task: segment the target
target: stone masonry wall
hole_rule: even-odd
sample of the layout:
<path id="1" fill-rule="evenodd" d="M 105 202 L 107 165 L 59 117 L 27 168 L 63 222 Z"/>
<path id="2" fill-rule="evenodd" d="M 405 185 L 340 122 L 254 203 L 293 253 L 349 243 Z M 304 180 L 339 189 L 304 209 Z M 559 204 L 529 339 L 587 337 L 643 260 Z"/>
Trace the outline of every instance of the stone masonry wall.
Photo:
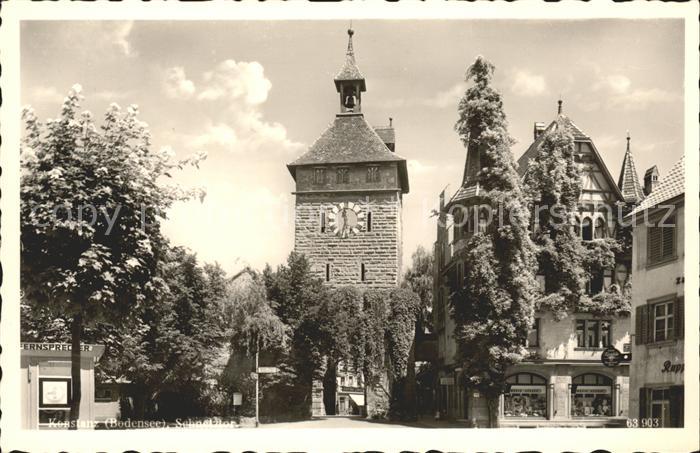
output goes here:
<path id="1" fill-rule="evenodd" d="M 325 281 L 326 273 L 326 263 L 330 264 L 330 280 L 328 284 L 333 286 L 350 285 L 371 288 L 386 288 L 396 286 L 400 275 L 401 263 L 401 196 L 398 192 L 381 192 L 368 194 L 364 192 L 350 193 L 297 193 L 295 219 L 295 251 L 305 254 L 309 260 L 314 274 Z M 364 230 L 343 239 L 333 233 L 328 216 L 332 208 L 342 202 L 359 203 L 364 213 L 372 212 L 372 232 Z M 321 233 L 321 211 L 326 211 L 326 231 Z M 360 274 L 361 262 L 365 265 L 365 282 L 361 281 Z"/>

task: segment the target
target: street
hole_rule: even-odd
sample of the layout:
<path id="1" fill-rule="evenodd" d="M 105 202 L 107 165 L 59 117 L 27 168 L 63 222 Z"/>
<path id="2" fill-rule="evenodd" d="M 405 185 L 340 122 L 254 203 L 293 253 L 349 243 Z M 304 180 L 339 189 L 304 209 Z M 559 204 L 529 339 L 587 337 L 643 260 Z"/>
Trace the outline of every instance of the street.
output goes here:
<path id="1" fill-rule="evenodd" d="M 306 429 L 311 428 L 392 428 L 407 427 L 406 425 L 394 424 L 350 416 L 327 416 L 325 417 L 316 417 L 311 420 L 281 423 L 261 424 L 259 428 L 270 428 L 275 429 L 282 428 L 286 429 L 293 428 L 302 428 Z"/>

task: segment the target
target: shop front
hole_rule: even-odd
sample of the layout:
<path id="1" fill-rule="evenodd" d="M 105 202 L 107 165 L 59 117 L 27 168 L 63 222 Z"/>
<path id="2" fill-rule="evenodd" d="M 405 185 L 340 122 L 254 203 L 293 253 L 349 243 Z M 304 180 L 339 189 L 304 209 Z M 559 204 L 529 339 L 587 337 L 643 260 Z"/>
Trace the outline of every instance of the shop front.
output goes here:
<path id="1" fill-rule="evenodd" d="M 21 389 L 22 409 L 22 429 L 65 429 L 68 423 L 72 398 L 71 359 L 71 345 L 58 343 L 21 343 L 21 365 L 22 385 Z M 102 345 L 91 345 L 83 344 L 81 348 L 81 395 L 79 428 L 93 428 L 95 420 L 95 393 L 94 368 L 106 348 Z"/>

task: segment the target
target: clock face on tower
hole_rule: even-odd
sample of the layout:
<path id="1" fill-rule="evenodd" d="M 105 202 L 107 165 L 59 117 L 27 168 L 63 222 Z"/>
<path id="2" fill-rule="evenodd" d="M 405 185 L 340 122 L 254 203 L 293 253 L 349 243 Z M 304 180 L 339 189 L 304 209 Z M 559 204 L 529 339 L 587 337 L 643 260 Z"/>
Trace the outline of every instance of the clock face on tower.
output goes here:
<path id="1" fill-rule="evenodd" d="M 364 221 L 365 215 L 362 211 L 359 205 L 352 202 L 344 202 L 332 207 L 332 211 L 329 215 L 329 221 L 332 232 L 342 238 L 346 238 L 352 234 L 358 234 L 364 227 Z"/>

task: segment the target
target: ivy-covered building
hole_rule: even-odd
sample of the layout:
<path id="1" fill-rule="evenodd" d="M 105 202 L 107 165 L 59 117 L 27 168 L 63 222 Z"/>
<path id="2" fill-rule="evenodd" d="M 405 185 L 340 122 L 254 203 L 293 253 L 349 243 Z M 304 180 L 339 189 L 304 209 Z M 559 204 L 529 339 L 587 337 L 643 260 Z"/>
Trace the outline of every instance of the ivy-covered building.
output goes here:
<path id="1" fill-rule="evenodd" d="M 614 264 L 586 273 L 584 292 L 589 308 L 569 310 L 564 316 L 547 309 L 538 309 L 525 345 L 528 353 L 525 359 L 508 370 L 508 391 L 500 397 L 498 414 L 500 426 L 603 426 L 623 423 L 628 413 L 629 363 L 608 369 L 601 362 L 601 353 L 609 344 L 621 351 L 630 351 L 630 319 L 628 310 L 618 308 L 628 304 L 631 263 L 631 248 L 623 246 L 615 252 Z M 455 323 L 450 314 L 450 298 L 455 288 L 464 285 L 465 267 L 461 254 L 470 238 L 484 229 L 488 220 L 480 209 L 479 156 L 469 150 L 466 157 L 463 184 L 450 199 L 441 193 L 435 250 L 436 263 L 434 273 L 434 323 L 438 341 L 438 378 L 436 391 L 440 418 L 464 420 L 469 426 L 488 426 L 487 400 L 478 391 L 464 387 L 460 364 L 456 360 Z M 524 179 L 546 136 L 558 127 L 565 127 L 573 137 L 575 162 L 580 176 L 581 190 L 572 226 L 587 253 L 601 248 L 601 253 L 610 253 L 610 237 L 622 244 L 631 242 L 619 220 L 644 198 L 628 141 L 627 149 L 618 181 L 613 178 L 592 139 L 561 111 L 563 102 L 559 101 L 557 117 L 549 124 L 534 122 L 533 141 L 518 160 L 518 174 Z M 542 296 L 549 288 L 540 272 L 537 278 Z M 614 298 L 618 305 L 614 310 L 608 309 L 609 298 Z M 599 304 L 598 309 L 591 309 L 591 305 Z"/>
<path id="2" fill-rule="evenodd" d="M 409 190 L 406 159 L 395 153 L 395 134 L 391 117 L 388 126 L 374 127 L 367 122 L 363 112 L 363 94 L 367 88 L 366 81 L 356 62 L 352 39 L 354 31 L 349 28 L 347 49 L 343 65 L 333 80 L 337 94 L 338 111 L 328 127 L 305 153 L 287 165 L 295 184 L 295 235 L 294 250 L 305 255 L 309 261 L 312 273 L 330 287 L 353 286 L 361 290 L 383 290 L 398 287 L 402 264 L 402 215 L 403 197 Z M 371 391 L 364 402 L 364 376 L 342 364 L 338 367 L 337 386 L 334 397 L 316 380 L 313 386 L 312 415 L 325 415 L 362 412 L 365 405 L 372 407 L 382 405 Z"/>

